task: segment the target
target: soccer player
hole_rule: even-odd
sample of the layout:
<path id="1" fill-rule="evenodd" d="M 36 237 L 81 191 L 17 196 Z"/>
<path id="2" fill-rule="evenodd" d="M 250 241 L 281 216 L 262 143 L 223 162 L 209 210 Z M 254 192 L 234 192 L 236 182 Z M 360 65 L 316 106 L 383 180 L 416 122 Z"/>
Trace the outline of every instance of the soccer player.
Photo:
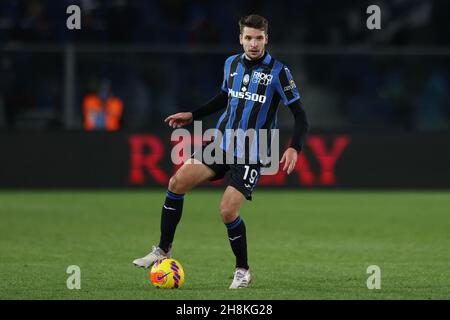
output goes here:
<path id="1" fill-rule="evenodd" d="M 219 210 L 227 231 L 231 248 L 236 258 L 236 262 L 233 280 L 229 289 L 244 288 L 250 284 L 251 276 L 247 256 L 246 226 L 238 211 L 245 200 L 251 200 L 252 192 L 258 181 L 262 164 L 261 161 L 249 161 L 256 153 L 257 147 L 249 146 L 240 139 L 231 145 L 226 133 L 227 129 L 271 129 L 276 128 L 278 106 L 281 100 L 292 111 L 295 123 L 290 146 L 284 153 L 280 162 L 284 164 L 282 170 L 290 174 L 296 165 L 298 154 L 301 150 L 308 128 L 308 122 L 300 100 L 300 96 L 296 85 L 288 68 L 265 51 L 268 40 L 268 22 L 264 17 L 252 14 L 241 18 L 239 22 L 240 32 L 240 43 L 243 47 L 244 52 L 230 57 L 224 63 L 224 77 L 220 93 L 204 105 L 191 112 L 183 112 L 168 116 L 165 120 L 171 128 L 179 128 L 220 110 L 225 109 L 217 123 L 216 129 L 222 133 L 221 138 L 211 143 L 219 143 L 224 154 L 231 150 L 236 158 L 244 159 L 245 163 L 237 162 L 208 164 L 194 155 L 184 163 L 170 179 L 165 202 L 162 209 L 160 230 L 161 232 L 159 245 L 153 247 L 149 254 L 132 262 L 137 266 L 149 269 L 156 260 L 171 257 L 172 244 L 177 226 L 182 216 L 184 195 L 194 187 L 204 182 L 221 179 L 230 171 L 230 181 L 223 194 Z"/>

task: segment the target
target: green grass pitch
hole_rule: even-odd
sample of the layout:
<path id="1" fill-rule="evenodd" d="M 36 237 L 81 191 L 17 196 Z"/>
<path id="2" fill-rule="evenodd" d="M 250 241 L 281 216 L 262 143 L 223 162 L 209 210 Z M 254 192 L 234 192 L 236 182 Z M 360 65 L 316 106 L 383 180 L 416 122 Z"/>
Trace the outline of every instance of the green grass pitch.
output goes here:
<path id="1" fill-rule="evenodd" d="M 236 291 L 228 290 L 235 262 L 218 211 L 221 191 L 194 190 L 186 196 L 183 216 L 174 242 L 174 257 L 183 264 L 186 274 L 186 284 L 178 290 L 155 289 L 149 282 L 149 272 L 132 266 L 132 259 L 144 255 L 159 238 L 160 209 L 164 198 L 165 190 L 127 191 L 22 192 L 0 191 L 0 299 L 449 299 L 450 285 L 450 192 L 378 192 L 325 190 L 321 191 L 275 191 L 259 189 L 255 192 L 253 201 L 245 204 L 241 212 L 247 227 L 250 266 L 253 271 L 253 281 L 250 288 Z M 66 286 L 67 275 L 66 270 L 69 265 L 78 265 L 81 269 L 81 290 L 69 290 Z M 365 284 L 369 276 L 366 272 L 369 265 L 378 265 L 381 270 L 381 290 L 369 290 Z"/>

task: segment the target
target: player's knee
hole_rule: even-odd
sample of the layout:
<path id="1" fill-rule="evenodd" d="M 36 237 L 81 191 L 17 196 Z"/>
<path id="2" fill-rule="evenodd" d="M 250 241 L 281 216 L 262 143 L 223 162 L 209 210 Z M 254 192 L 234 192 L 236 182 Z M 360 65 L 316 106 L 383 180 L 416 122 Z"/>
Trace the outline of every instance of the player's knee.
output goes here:
<path id="1" fill-rule="evenodd" d="M 180 178 L 179 175 L 175 174 L 170 178 L 168 187 L 170 191 L 179 194 L 183 194 L 187 192 L 187 185 L 184 179 Z"/>
<path id="2" fill-rule="evenodd" d="M 234 221 L 237 217 L 238 213 L 238 210 L 234 207 L 231 205 L 227 203 L 221 203 L 219 208 L 220 214 L 224 223 L 230 223 Z"/>

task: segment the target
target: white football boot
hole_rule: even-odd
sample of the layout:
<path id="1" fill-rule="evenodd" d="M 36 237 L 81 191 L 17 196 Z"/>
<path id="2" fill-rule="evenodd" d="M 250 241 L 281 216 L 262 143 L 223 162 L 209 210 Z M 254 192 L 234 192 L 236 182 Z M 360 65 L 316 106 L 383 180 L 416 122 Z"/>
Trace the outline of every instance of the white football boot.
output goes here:
<path id="1" fill-rule="evenodd" d="M 229 289 L 235 289 L 244 288 L 248 287 L 249 283 L 250 283 L 252 278 L 249 270 L 241 268 L 236 268 L 236 270 L 234 273 L 234 277 Z"/>
<path id="2" fill-rule="evenodd" d="M 159 247 L 153 246 L 151 252 L 145 256 L 141 258 L 135 259 L 133 262 L 134 265 L 147 269 L 151 268 L 154 263 L 158 260 L 166 259 L 167 258 L 171 258 L 171 248 L 170 248 L 168 253 L 167 253 Z"/>

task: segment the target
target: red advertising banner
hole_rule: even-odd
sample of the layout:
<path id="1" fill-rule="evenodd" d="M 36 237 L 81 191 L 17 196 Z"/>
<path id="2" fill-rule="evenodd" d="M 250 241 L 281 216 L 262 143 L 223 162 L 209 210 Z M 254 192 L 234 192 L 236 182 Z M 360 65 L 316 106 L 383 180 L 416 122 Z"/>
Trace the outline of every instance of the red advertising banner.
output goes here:
<path id="1" fill-rule="evenodd" d="M 352 140 L 348 135 L 337 135 L 331 137 L 331 146 L 327 148 L 326 137 L 321 135 L 311 135 L 306 142 L 305 151 L 300 154 L 298 162 L 291 174 L 295 176 L 299 185 L 312 186 L 335 186 L 337 182 L 335 166 L 341 156 Z M 166 172 L 167 165 L 161 162 L 167 160 L 167 156 L 172 151 L 167 147 L 174 147 L 163 143 L 159 136 L 138 134 L 129 136 L 130 154 L 130 168 L 129 181 L 131 185 L 137 185 L 142 186 L 152 182 L 161 185 L 167 184 L 171 174 L 177 170 L 178 166 L 173 163 L 170 172 Z M 262 176 L 258 185 L 275 186 L 282 186 L 286 185 L 287 172 L 279 170 L 277 174 Z M 319 165 L 318 170 L 313 170 L 308 159 L 305 155 L 306 152 L 310 153 Z"/>
<path id="2" fill-rule="evenodd" d="M 170 141 L 170 131 L 160 133 L 117 133 L 95 132 L 0 133 L 0 188 L 131 188 L 166 187 L 169 180 L 179 167 L 171 161 L 172 150 L 179 143 Z M 450 188 L 450 135 L 430 134 L 316 134 L 309 134 L 293 172 L 289 175 L 280 170 L 274 175 L 262 176 L 258 187 L 287 188 Z M 280 137 L 280 155 L 289 144 L 288 137 Z M 222 186 L 228 177 L 222 180 L 207 185 L 213 186 Z M 178 158 L 187 159 L 188 154 L 174 154 Z"/>

